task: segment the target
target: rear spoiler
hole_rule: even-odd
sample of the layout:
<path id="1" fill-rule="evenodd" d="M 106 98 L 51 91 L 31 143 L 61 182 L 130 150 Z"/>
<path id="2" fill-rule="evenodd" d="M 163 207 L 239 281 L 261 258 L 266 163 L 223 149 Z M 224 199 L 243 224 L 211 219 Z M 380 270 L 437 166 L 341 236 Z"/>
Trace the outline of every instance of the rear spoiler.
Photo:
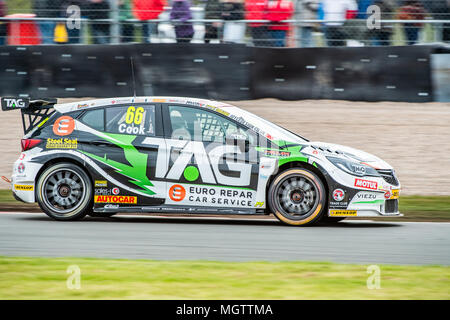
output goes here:
<path id="1" fill-rule="evenodd" d="M 30 100 L 29 98 L 15 97 L 1 97 L 1 105 L 2 111 L 21 110 L 22 122 L 25 135 L 34 128 L 43 124 L 47 120 L 50 115 L 54 113 L 53 106 L 57 103 L 57 99 L 53 98 L 46 99 Z"/>

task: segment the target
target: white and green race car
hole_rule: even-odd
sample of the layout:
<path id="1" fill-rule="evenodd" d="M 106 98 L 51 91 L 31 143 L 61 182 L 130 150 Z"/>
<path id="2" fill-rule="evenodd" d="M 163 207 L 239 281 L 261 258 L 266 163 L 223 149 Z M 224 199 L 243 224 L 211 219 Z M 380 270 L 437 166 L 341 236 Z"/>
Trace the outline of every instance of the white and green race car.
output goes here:
<path id="1" fill-rule="evenodd" d="M 22 140 L 22 153 L 14 165 L 12 179 L 12 190 L 17 199 L 27 202 L 37 202 L 47 215 L 58 220 L 73 220 L 83 218 L 86 214 L 94 216 L 110 216 L 119 212 L 191 214 L 273 214 L 284 223 L 291 225 L 307 225 L 321 220 L 338 221 L 346 217 L 378 217 L 399 215 L 398 204 L 400 184 L 392 167 L 381 159 L 367 153 L 347 147 L 319 142 L 313 142 L 246 111 L 225 103 L 200 99 L 171 97 L 126 97 L 94 100 L 64 104 L 43 100 L 30 101 L 23 98 L 2 98 L 2 110 L 21 109 L 26 134 Z"/>

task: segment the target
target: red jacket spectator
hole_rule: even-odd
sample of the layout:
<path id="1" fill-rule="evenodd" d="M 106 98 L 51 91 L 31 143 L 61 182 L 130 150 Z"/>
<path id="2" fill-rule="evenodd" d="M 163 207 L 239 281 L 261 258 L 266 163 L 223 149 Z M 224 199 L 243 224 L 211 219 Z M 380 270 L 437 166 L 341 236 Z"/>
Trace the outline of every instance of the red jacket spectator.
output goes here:
<path id="1" fill-rule="evenodd" d="M 133 13 L 136 18 L 140 20 L 146 20 L 157 19 L 160 13 L 164 10 L 165 0 L 133 0 Z"/>
<path id="2" fill-rule="evenodd" d="M 275 0 L 273 1 L 269 0 L 267 4 L 265 18 L 271 21 L 272 23 L 268 28 L 271 30 L 283 30 L 287 31 L 289 28 L 289 23 L 280 23 L 279 21 L 290 19 L 292 16 L 294 11 L 294 7 L 292 2 L 288 0 Z"/>
<path id="3" fill-rule="evenodd" d="M 246 10 L 245 19 L 248 20 L 262 20 L 266 19 L 265 16 L 267 4 L 267 0 L 245 0 L 245 12 Z M 263 25 L 263 23 L 250 23 L 249 26 L 252 27 L 258 27 Z"/>

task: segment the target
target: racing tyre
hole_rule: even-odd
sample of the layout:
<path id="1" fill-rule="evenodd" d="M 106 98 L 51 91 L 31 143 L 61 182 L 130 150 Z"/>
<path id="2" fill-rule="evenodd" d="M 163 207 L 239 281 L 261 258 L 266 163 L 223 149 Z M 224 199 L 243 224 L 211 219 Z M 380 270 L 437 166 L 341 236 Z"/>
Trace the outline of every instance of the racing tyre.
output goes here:
<path id="1" fill-rule="evenodd" d="M 58 163 L 46 168 L 39 178 L 37 183 L 36 194 L 37 201 L 42 210 L 51 218 L 62 221 L 78 220 L 82 218 L 87 214 L 91 212 L 93 205 L 93 190 L 91 181 L 86 172 L 76 165 L 71 163 Z"/>
<path id="2" fill-rule="evenodd" d="M 269 207 L 277 218 L 281 221 L 289 225 L 293 225 L 297 226 L 302 225 L 312 224 L 320 219 L 325 207 L 326 199 L 326 195 L 324 185 L 318 176 L 314 173 L 306 169 L 300 168 L 293 168 L 284 171 L 277 175 L 273 181 L 269 189 L 268 198 Z"/>

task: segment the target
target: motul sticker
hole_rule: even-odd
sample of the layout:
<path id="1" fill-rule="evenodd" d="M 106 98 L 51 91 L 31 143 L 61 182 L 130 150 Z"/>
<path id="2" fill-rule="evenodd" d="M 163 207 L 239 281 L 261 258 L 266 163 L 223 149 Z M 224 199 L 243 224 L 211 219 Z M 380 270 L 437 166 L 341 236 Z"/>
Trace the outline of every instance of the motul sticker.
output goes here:
<path id="1" fill-rule="evenodd" d="M 377 190 L 378 186 L 377 182 L 373 181 L 366 180 L 360 179 L 355 179 L 355 184 L 354 184 L 356 187 L 369 189 L 373 190 Z"/>
<path id="2" fill-rule="evenodd" d="M 133 196 L 122 196 L 104 195 L 98 195 L 94 197 L 94 202 L 97 203 L 121 203 L 136 204 L 137 202 L 137 197 Z"/>

